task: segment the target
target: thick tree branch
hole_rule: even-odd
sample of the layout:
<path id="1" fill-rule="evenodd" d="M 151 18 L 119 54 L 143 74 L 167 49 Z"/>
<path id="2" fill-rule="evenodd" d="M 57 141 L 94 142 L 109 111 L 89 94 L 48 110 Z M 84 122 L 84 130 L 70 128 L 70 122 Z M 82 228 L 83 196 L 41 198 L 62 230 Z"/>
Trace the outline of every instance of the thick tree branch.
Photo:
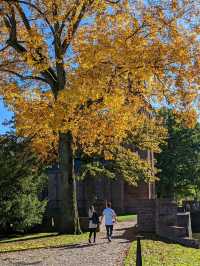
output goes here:
<path id="1" fill-rule="evenodd" d="M 10 45 L 8 45 L 4 46 L 4 47 L 0 49 L 0 52 L 2 52 L 6 50 L 9 46 Z"/>
<path id="2" fill-rule="evenodd" d="M 31 26 L 27 17 L 25 13 L 17 1 L 16 0 L 15 5 L 21 17 L 25 27 L 26 27 L 27 31 L 30 32 L 31 30 Z"/>
<path id="3" fill-rule="evenodd" d="M 74 8 L 73 6 L 66 14 L 61 24 L 61 26 L 59 30 L 59 35 L 61 35 L 63 30 L 65 26 L 65 23 L 68 18 L 72 12 Z"/>
<path id="4" fill-rule="evenodd" d="M 25 76 L 12 70 L 7 69 L 3 68 L 0 68 L 1 73 L 2 72 L 6 72 L 14 75 L 18 77 L 22 80 L 38 80 L 44 82 L 48 84 L 48 81 L 47 83 L 46 79 L 36 76 L 30 76 L 32 75 L 26 76 Z"/>
<path id="5" fill-rule="evenodd" d="M 17 1 L 17 2 L 28 6 L 36 10 L 43 18 L 46 22 L 53 34 L 54 34 L 54 30 L 51 24 L 45 14 L 35 5 L 29 2 L 23 1 L 24 0 L 21 0 Z"/>
<path id="6" fill-rule="evenodd" d="M 4 16 L 4 22 L 9 31 L 9 39 L 7 40 L 7 44 L 13 48 L 17 53 L 26 55 L 29 53 L 28 52 L 25 47 L 21 45 L 17 39 L 17 26 L 15 16 L 15 11 L 13 6 L 10 6 L 11 14 L 9 15 Z M 56 96 L 58 92 L 57 83 L 57 77 L 54 71 L 50 66 L 47 70 L 43 70 L 39 73 L 44 77 L 43 82 L 45 79 L 45 81 L 51 88 L 54 95 Z M 19 5 L 17 5 L 18 11 L 27 30 L 29 33 L 31 30 L 31 26 L 28 19 L 25 14 L 23 10 L 21 9 Z M 35 51 L 39 56 L 39 60 L 38 58 L 34 58 L 34 59 L 36 63 L 41 63 L 45 61 L 43 60 L 46 60 L 45 56 L 40 52 L 40 48 Z"/>
<path id="7" fill-rule="evenodd" d="M 54 38 L 54 46 L 56 61 L 57 80 L 58 84 L 59 90 L 63 90 L 65 88 L 66 80 L 66 75 L 64 67 L 63 54 L 62 49 L 61 36 L 59 33 L 60 29 L 60 25 L 58 21 L 55 18 L 54 29 L 54 33 L 55 31 Z M 53 16 L 56 18 L 58 14 L 58 7 L 55 1 L 54 2 L 52 8 Z"/>
<path id="8" fill-rule="evenodd" d="M 75 8 L 75 12 L 72 18 L 71 19 L 73 22 L 73 18 L 77 17 L 76 18 L 76 19 L 68 30 L 68 34 L 66 38 L 64 40 L 62 45 L 63 53 L 64 54 L 68 48 L 71 42 L 71 40 L 76 32 L 81 21 L 85 14 L 87 7 L 91 6 L 93 4 L 94 0 L 89 0 L 91 1 L 85 1 L 83 2 L 81 7 L 79 6 L 77 6 L 76 10 Z"/>
<path id="9" fill-rule="evenodd" d="M 120 0 L 114 0 L 116 1 L 112 0 L 106 0 L 106 2 L 112 4 L 116 4 L 120 3 Z"/>

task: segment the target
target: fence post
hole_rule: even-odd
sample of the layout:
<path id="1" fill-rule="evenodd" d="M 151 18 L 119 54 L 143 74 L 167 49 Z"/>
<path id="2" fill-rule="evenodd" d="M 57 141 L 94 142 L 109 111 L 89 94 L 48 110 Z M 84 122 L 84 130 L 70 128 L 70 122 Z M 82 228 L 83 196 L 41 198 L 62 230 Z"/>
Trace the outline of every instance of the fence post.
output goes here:
<path id="1" fill-rule="evenodd" d="M 136 266 L 142 266 L 142 257 L 141 248 L 141 244 L 140 239 L 141 241 L 142 236 L 138 236 L 136 237 L 137 239 L 137 243 L 136 258 Z"/>

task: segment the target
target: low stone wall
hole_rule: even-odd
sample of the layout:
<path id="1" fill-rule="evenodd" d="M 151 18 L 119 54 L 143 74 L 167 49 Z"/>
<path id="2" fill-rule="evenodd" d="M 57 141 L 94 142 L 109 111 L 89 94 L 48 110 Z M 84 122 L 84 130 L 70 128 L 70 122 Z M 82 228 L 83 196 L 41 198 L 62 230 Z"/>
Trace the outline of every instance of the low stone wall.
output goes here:
<path id="1" fill-rule="evenodd" d="M 191 221 L 189 212 L 185 213 L 177 213 L 177 206 L 176 202 L 170 200 L 164 199 L 157 199 L 155 200 L 146 200 L 140 203 L 140 208 L 138 211 L 138 228 L 140 232 L 155 232 L 158 236 L 166 238 L 174 242 L 179 243 L 186 246 L 192 247 L 199 248 L 199 242 L 192 238 Z"/>
<path id="2" fill-rule="evenodd" d="M 192 230 L 194 233 L 199 233 L 200 231 L 200 211 L 193 211 L 195 212 L 191 212 L 191 216 Z"/>
<path id="3" fill-rule="evenodd" d="M 155 232 L 155 200 L 140 200 L 140 204 L 139 205 L 140 207 L 137 212 L 138 216 L 137 218 L 138 224 L 138 230 L 141 232 Z"/>
<path id="4" fill-rule="evenodd" d="M 186 229 L 186 233 L 187 237 L 192 238 L 192 234 L 191 221 L 190 212 L 184 212 L 186 213 L 182 212 L 184 213 L 180 212 L 182 213 L 177 213 L 177 222 L 178 226 L 184 227 Z"/>
<path id="5" fill-rule="evenodd" d="M 176 227 L 177 223 L 177 206 L 175 202 L 167 199 L 159 199 L 161 200 L 156 200 L 156 234 L 162 237 L 168 237 L 169 235 L 176 234 L 176 231 L 181 229 Z M 179 233 L 182 234 L 183 234 L 183 232 Z"/>
<path id="6" fill-rule="evenodd" d="M 185 213 L 177 213 L 177 207 L 176 202 L 175 202 L 168 200 L 157 200 L 156 203 L 156 234 L 162 237 L 164 237 L 170 240 L 183 245 L 191 247 L 199 248 L 199 242 L 193 239 L 192 238 L 191 221 L 190 214 L 189 212 Z"/>

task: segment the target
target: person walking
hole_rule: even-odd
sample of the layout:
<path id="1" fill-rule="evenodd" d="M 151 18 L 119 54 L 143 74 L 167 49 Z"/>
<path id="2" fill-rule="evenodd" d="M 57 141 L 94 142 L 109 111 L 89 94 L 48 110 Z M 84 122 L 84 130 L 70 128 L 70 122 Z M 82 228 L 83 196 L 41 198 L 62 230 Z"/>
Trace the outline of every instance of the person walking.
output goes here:
<path id="1" fill-rule="evenodd" d="M 91 238 L 93 233 L 93 243 L 97 242 L 96 241 L 96 230 L 99 223 L 99 218 L 97 214 L 93 205 L 89 208 L 88 217 L 89 215 L 89 243 L 91 243 Z"/>
<path id="2" fill-rule="evenodd" d="M 116 215 L 115 211 L 111 208 L 111 202 L 109 202 L 108 201 L 107 206 L 103 211 L 103 213 L 101 219 L 101 224 L 104 216 L 105 218 L 105 224 L 106 228 L 107 236 L 108 241 L 111 242 L 112 235 L 113 229 L 113 225 L 116 221 Z"/>

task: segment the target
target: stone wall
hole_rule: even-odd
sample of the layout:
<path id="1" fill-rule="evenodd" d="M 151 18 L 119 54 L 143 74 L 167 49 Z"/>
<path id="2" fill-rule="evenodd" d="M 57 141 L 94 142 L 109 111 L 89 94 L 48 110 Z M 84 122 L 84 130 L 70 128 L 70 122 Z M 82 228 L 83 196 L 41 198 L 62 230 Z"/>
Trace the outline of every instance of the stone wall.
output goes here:
<path id="1" fill-rule="evenodd" d="M 142 205 L 140 202 L 140 208 L 138 211 L 138 228 L 140 232 L 151 232 L 155 233 L 159 236 L 181 244 L 187 246 L 192 247 L 199 248 L 199 242 L 192 238 L 191 224 L 190 213 L 177 213 L 177 204 L 170 200 L 162 200 L 158 199 L 156 200 L 148 200 L 142 201 Z"/>
<path id="2" fill-rule="evenodd" d="M 77 187 L 77 191 L 78 205 L 80 216 L 87 216 L 88 212 L 89 206 L 99 201 L 104 202 L 104 207 L 107 200 L 112 202 L 112 206 L 115 210 L 117 214 L 130 213 L 137 213 L 140 208 L 140 201 L 142 205 L 143 203 L 139 200 L 148 199 L 155 199 L 155 183 L 146 183 L 142 182 L 136 187 L 131 186 L 126 182 L 119 177 L 116 179 L 111 180 L 103 176 L 98 178 L 90 177 L 89 175 L 83 180 L 78 182 Z M 61 183 L 60 181 L 59 168 L 55 164 L 48 172 L 49 177 L 48 192 L 48 209 L 47 213 L 51 216 L 55 217 L 59 210 L 62 199 L 60 196 Z M 136 149 L 131 143 L 127 148 L 131 149 L 139 155 L 142 159 L 146 160 L 150 163 L 152 167 L 152 171 L 154 171 L 154 163 L 153 152 L 149 151 L 144 151 Z M 78 172 L 81 166 L 81 162 L 78 158 L 75 161 L 75 171 Z"/>
<path id="3" fill-rule="evenodd" d="M 186 228 L 186 233 L 187 237 L 192 238 L 192 234 L 191 219 L 190 212 L 179 212 L 181 213 L 177 213 L 177 220 L 178 226 Z"/>
<path id="4" fill-rule="evenodd" d="M 141 232 L 155 232 L 155 200 L 148 200 L 143 199 L 139 200 L 139 203 L 137 211 L 138 217 L 137 216 L 138 226 L 138 230 Z"/>
<path id="5" fill-rule="evenodd" d="M 194 211 L 196 212 L 191 212 L 191 216 L 192 230 L 193 232 L 198 233 L 200 232 L 200 211 Z"/>
<path id="6" fill-rule="evenodd" d="M 115 210 L 117 214 L 130 213 L 137 213 L 140 208 L 140 204 L 143 204 L 142 200 L 150 199 L 155 196 L 154 193 L 154 184 L 142 183 L 137 187 L 130 186 L 129 184 L 120 178 L 113 180 L 103 177 L 98 179 L 87 177 L 86 179 L 78 184 L 78 204 L 80 215 L 83 216 L 87 215 L 88 209 L 91 204 L 95 204 L 100 201 L 103 202 L 105 207 L 106 201 L 112 201 L 112 206 Z"/>
<path id="7" fill-rule="evenodd" d="M 156 234 L 162 237 L 164 237 L 177 242 L 178 241 L 182 241 L 182 242 L 186 241 L 186 237 L 187 239 L 187 244 L 192 237 L 192 236 L 190 213 L 178 213 L 177 210 L 177 206 L 176 202 L 170 200 L 166 200 L 162 199 L 164 200 L 156 200 Z"/>
<path id="8" fill-rule="evenodd" d="M 138 208 L 134 210 L 138 213 L 138 225 L 139 231 L 144 232 L 154 232 L 161 236 L 165 237 L 168 233 L 168 227 L 171 226 L 176 226 L 177 224 L 177 207 L 176 203 L 169 200 L 155 200 L 153 199 L 149 200 L 145 199 L 147 200 L 139 200 L 138 203 Z"/>
<path id="9" fill-rule="evenodd" d="M 156 200 L 156 220 L 155 218 L 156 224 L 156 234 L 160 235 L 158 236 L 167 237 L 169 234 L 170 227 L 173 232 L 173 234 L 175 233 L 174 231 L 176 230 L 175 227 L 177 224 L 177 204 L 174 202 L 170 200 L 164 199 L 159 199 L 161 200 Z"/>

